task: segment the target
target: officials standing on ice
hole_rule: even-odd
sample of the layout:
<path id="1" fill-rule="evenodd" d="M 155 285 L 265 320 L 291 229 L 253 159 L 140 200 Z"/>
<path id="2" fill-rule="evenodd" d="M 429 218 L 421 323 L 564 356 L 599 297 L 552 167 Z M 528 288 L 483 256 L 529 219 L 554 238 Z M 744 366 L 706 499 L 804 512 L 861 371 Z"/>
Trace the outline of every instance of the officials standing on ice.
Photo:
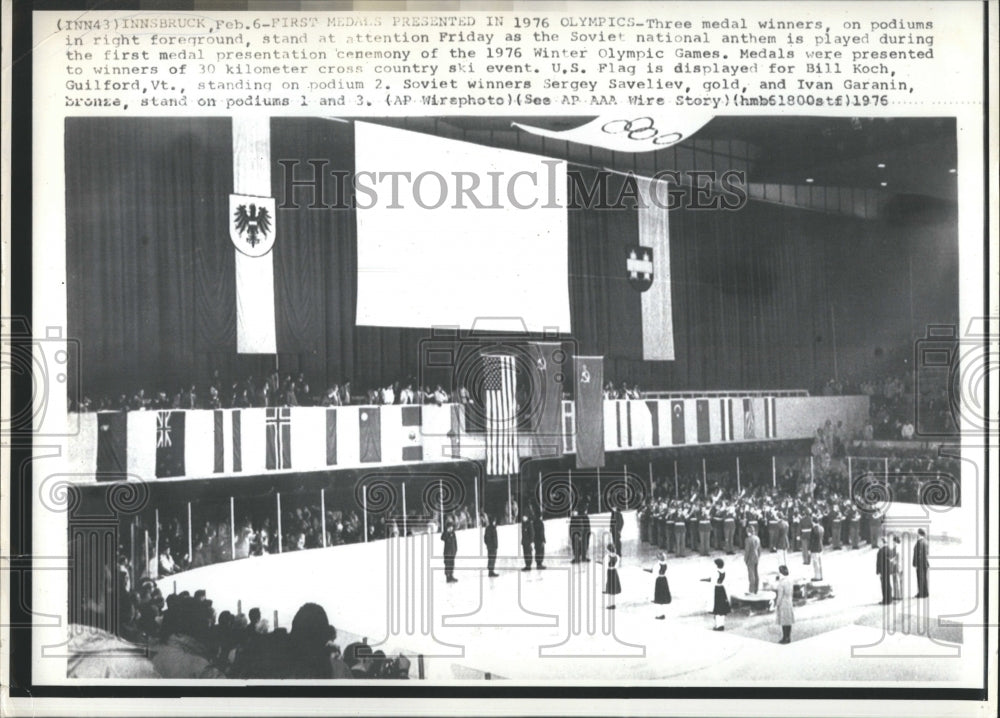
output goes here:
<path id="1" fill-rule="evenodd" d="M 789 575 L 789 571 L 787 565 L 780 565 L 779 574 L 776 585 L 776 595 L 775 604 L 777 624 L 782 627 L 782 637 L 779 643 L 786 644 L 791 643 L 791 629 L 794 622 L 793 600 L 794 588 L 793 583 Z"/>

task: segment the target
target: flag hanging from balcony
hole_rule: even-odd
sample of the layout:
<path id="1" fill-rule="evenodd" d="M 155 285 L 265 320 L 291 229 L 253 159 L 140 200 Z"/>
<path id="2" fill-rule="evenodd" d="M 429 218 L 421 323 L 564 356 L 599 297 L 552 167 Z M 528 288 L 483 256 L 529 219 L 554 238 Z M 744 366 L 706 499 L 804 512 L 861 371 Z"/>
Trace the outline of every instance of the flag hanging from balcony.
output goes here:
<path id="1" fill-rule="evenodd" d="M 484 382 L 483 386 L 486 411 L 486 465 L 487 475 L 510 475 L 518 472 L 516 379 L 514 357 L 505 355 L 485 355 L 483 359 L 484 363 Z"/>
<path id="2" fill-rule="evenodd" d="M 577 435 L 576 444 L 576 468 L 597 468 L 604 465 L 603 357 L 591 357 L 575 357 L 575 396 L 576 414 L 575 418 Z"/>
<path id="3" fill-rule="evenodd" d="M 291 468 L 291 421 L 289 408 L 269 408 L 265 419 L 266 429 L 266 468 L 270 470 Z"/>
<path id="4" fill-rule="evenodd" d="M 157 478 L 181 476 L 185 476 L 185 411 L 159 411 L 156 418 L 156 459 L 155 474 Z"/>

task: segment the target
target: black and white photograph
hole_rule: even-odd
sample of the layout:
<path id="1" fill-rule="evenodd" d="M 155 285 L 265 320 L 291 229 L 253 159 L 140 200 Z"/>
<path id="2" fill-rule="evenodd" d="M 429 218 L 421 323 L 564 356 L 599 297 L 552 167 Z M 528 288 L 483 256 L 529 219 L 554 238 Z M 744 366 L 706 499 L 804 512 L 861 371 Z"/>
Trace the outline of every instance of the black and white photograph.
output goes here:
<path id="1" fill-rule="evenodd" d="M 803 711 L 830 715 L 858 699 L 891 714 L 893 699 L 966 701 L 970 714 L 991 702 L 984 679 L 996 660 L 995 469 L 995 319 L 988 310 L 993 243 L 980 110 L 934 101 L 894 60 L 940 61 L 958 44 L 916 11 L 850 16 L 780 2 L 769 27 L 695 3 L 626 3 L 618 18 L 595 3 L 546 3 L 544 21 L 522 6 L 477 16 L 465 0 L 439 15 L 328 13 L 313 5 L 260 20 L 223 12 L 35 13 L 60 46 L 34 68 L 33 170 L 18 198 L 28 198 L 30 308 L 4 312 L 4 370 L 16 385 L 8 420 L 12 528 L 5 537 L 11 620 L 40 696 L 249 698 L 587 698 L 606 713 L 625 697 L 654 701 L 796 698 Z M 954 62 L 927 75 L 963 86 Z"/>
<path id="2" fill-rule="evenodd" d="M 65 137 L 68 329 L 81 343 L 69 388 L 80 429 L 70 444 L 76 470 L 93 473 L 67 516 L 71 551 L 69 676 L 91 677 L 88 643 L 117 640 L 141 655 L 99 660 L 97 670 L 131 678 L 677 681 L 713 685 L 752 681 L 961 682 L 962 626 L 936 618 L 969 610 L 975 582 L 928 579 L 929 559 L 968 551 L 973 541 L 960 454 L 938 451 L 956 432 L 962 406 L 948 403 L 954 367 L 931 361 L 957 344 L 956 127 L 953 118 L 713 118 L 682 143 L 639 155 L 552 137 L 615 130 L 614 120 L 447 117 L 372 119 L 256 118 L 67 118 Z M 648 117 L 619 122 L 622 132 L 642 132 Z M 643 569 L 669 580 L 669 602 Z M 497 555 L 489 569 L 488 529 Z"/>

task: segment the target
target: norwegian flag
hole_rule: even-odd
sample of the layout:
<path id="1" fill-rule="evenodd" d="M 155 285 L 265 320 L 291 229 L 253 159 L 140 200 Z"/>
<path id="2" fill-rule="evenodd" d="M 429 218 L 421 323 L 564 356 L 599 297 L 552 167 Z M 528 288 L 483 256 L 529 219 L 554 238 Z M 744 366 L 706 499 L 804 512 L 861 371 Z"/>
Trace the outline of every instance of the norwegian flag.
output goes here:
<path id="1" fill-rule="evenodd" d="M 514 358 L 510 356 L 498 355 L 485 355 L 484 360 L 484 393 L 486 409 L 486 467 L 488 475 L 504 475 L 518 473 L 518 465 L 516 380 Z"/>
<path id="2" fill-rule="evenodd" d="M 268 408 L 266 418 L 266 468 L 270 470 L 291 468 L 291 447 L 290 432 L 291 428 L 290 409 L 286 408 Z"/>

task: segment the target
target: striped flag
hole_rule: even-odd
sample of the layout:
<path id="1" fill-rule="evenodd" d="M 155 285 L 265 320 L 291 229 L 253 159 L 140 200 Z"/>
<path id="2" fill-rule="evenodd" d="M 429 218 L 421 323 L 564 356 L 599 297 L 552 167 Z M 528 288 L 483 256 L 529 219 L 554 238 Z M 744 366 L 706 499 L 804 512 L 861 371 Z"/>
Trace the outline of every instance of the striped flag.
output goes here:
<path id="1" fill-rule="evenodd" d="M 732 441 L 736 439 L 734 431 L 733 399 L 728 398 L 720 399 L 721 429 L 721 441 Z"/>
<path id="2" fill-rule="evenodd" d="M 510 356 L 496 355 L 484 355 L 484 393 L 486 408 L 486 466 L 488 475 L 503 475 L 518 473 L 516 382 L 514 358 Z"/>
<path id="3" fill-rule="evenodd" d="M 266 468 L 270 470 L 291 468 L 291 424 L 289 408 L 268 408 L 265 421 L 266 427 Z"/>
<path id="4" fill-rule="evenodd" d="M 764 399 L 764 412 L 765 438 L 777 438 L 776 423 L 776 401 L 775 397 L 768 397 Z"/>
<path id="5" fill-rule="evenodd" d="M 616 429 L 617 447 L 622 448 L 632 446 L 632 428 L 631 401 L 616 401 Z"/>

